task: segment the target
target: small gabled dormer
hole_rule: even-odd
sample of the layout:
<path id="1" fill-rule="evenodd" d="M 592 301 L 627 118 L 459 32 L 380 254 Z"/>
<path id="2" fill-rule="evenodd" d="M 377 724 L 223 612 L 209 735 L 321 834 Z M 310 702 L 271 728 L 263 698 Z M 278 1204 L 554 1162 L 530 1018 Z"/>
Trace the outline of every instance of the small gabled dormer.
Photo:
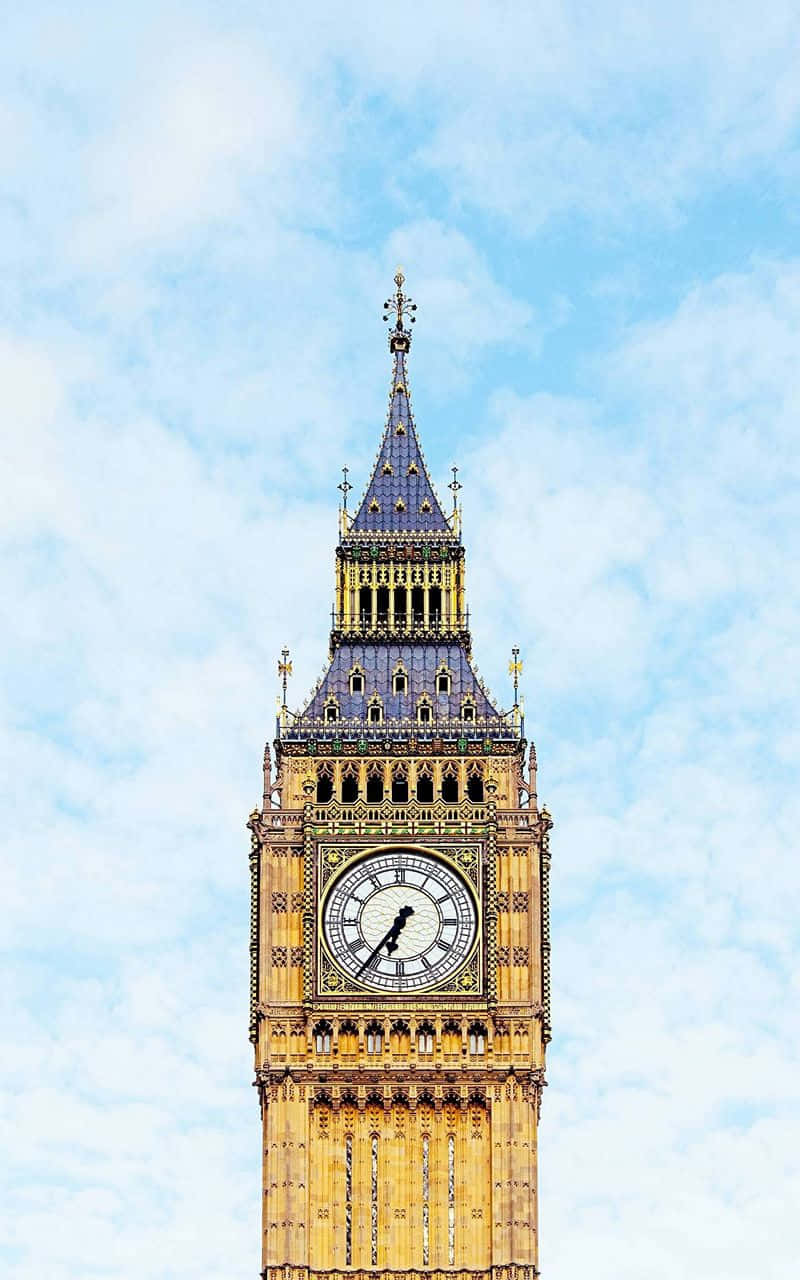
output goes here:
<path id="1" fill-rule="evenodd" d="M 446 663 L 442 662 L 439 667 L 436 674 L 436 691 L 437 695 L 449 695 L 452 687 L 452 675 L 450 670 Z"/>
<path id="2" fill-rule="evenodd" d="M 392 676 L 392 692 L 396 695 L 406 695 L 408 692 L 408 674 L 405 666 L 402 661 L 398 661 L 394 668 Z"/>

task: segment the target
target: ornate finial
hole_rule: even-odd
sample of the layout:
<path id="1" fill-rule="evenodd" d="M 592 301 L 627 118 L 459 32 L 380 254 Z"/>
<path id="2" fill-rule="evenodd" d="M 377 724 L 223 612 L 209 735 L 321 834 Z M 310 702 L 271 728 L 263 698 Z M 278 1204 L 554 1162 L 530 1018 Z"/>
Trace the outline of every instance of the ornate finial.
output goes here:
<path id="1" fill-rule="evenodd" d="M 512 659 L 509 663 L 509 672 L 513 677 L 514 699 L 514 708 L 518 707 L 519 703 L 518 692 L 519 680 L 519 676 L 523 668 L 523 663 L 519 659 L 519 655 L 520 651 L 518 646 L 512 646 Z"/>
<path id="2" fill-rule="evenodd" d="M 404 294 L 402 287 L 405 281 L 402 268 L 398 267 L 394 277 L 396 288 L 395 296 L 385 301 L 383 319 L 388 322 L 391 316 L 395 316 L 395 325 L 389 336 L 390 351 L 408 351 L 410 346 L 410 334 L 404 327 L 404 316 L 409 319 L 410 324 L 415 323 L 415 317 L 412 313 L 416 311 L 417 307 L 410 297 Z"/>
<path id="3" fill-rule="evenodd" d="M 287 709 L 287 683 L 288 677 L 292 675 L 292 664 L 289 660 L 289 651 L 288 647 L 284 646 L 281 652 L 282 661 L 278 662 L 278 672 L 282 679 L 282 696 L 283 694 L 282 707 L 283 711 Z"/>
<path id="4" fill-rule="evenodd" d="M 343 494 L 343 510 L 347 512 L 347 505 L 348 493 L 352 490 L 353 486 L 348 481 L 349 468 L 345 465 L 342 469 L 343 475 L 343 480 L 337 487 Z"/>
<path id="5" fill-rule="evenodd" d="M 455 465 L 450 468 L 453 474 L 453 479 L 447 487 L 453 492 L 453 512 L 456 513 L 458 504 L 457 494 L 463 488 L 462 484 L 457 480 L 457 476 L 459 468 Z"/>

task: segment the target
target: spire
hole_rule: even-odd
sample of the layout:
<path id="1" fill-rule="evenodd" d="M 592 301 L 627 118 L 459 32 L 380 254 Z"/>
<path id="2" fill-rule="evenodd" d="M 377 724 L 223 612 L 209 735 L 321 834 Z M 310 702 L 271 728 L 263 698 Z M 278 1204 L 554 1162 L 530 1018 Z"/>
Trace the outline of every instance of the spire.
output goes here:
<path id="1" fill-rule="evenodd" d="M 451 532 L 451 528 L 433 488 L 419 443 L 411 409 L 406 363 L 411 343 L 411 333 L 404 322 L 415 323 L 416 304 L 403 292 L 404 276 L 399 267 L 394 277 L 396 292 L 384 305 L 384 321 L 394 316 L 394 324 L 389 333 L 389 347 L 393 357 L 393 365 L 387 421 L 374 469 L 360 505 L 348 532 Z"/>

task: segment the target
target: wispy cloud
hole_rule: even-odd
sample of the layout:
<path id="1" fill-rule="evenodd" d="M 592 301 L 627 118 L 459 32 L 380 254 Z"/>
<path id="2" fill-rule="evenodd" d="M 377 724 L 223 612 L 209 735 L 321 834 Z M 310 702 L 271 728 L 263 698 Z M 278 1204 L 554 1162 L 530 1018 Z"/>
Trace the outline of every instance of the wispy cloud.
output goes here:
<path id="1" fill-rule="evenodd" d="M 379 309 L 399 260 L 421 309 L 411 368 L 415 407 L 436 479 L 460 461 L 477 657 L 502 696 L 506 648 L 523 644 L 529 731 L 539 745 L 542 791 L 554 810 L 555 1038 L 542 1129 L 542 1265 L 563 1277 L 790 1276 L 799 1249 L 790 1208 L 798 1199 L 796 986 L 797 450 L 800 270 L 785 241 L 793 210 L 776 208 L 795 167 L 797 15 L 791 5 L 681 6 L 665 11 L 555 5 L 412 7 L 397 22 L 365 5 L 258 13 L 250 6 L 84 11 L 76 17 L 39 3 L 13 16 L 0 58 L 0 394 L 3 406 L 3 874 L 3 1219 L 0 1252 L 8 1276 L 77 1280 L 89 1275 L 224 1276 L 257 1266 L 260 1142 L 246 1040 L 246 815 L 260 796 L 260 754 L 273 729 L 276 651 L 292 644 L 297 702 L 325 659 L 339 466 L 365 477 L 384 417 L 388 369 Z"/>

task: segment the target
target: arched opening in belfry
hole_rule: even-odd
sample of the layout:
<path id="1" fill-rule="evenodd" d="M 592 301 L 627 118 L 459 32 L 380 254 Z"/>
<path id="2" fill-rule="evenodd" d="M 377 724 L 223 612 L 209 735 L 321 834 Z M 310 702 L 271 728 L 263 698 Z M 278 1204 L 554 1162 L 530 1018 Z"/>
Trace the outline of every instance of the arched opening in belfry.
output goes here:
<path id="1" fill-rule="evenodd" d="M 327 803 L 333 798 L 333 770 L 331 765 L 321 765 L 318 772 L 316 787 L 316 799 L 317 803 Z"/>
<path id="2" fill-rule="evenodd" d="M 388 587 L 379 587 L 377 590 L 377 619 L 378 625 L 386 626 L 388 623 L 389 601 L 389 591 Z"/>
<path id="3" fill-rule="evenodd" d="M 407 595 L 405 587 L 396 587 L 394 591 L 394 620 L 396 628 L 404 629 L 406 620 L 407 602 Z"/>
<path id="4" fill-rule="evenodd" d="M 358 799 L 358 769 L 356 765 L 348 764 L 344 766 L 341 781 L 341 797 L 342 803 L 349 804 L 355 803 Z"/>
<path id="5" fill-rule="evenodd" d="M 457 767 L 453 765 L 446 765 L 442 773 L 441 794 L 442 800 L 447 803 L 457 803 L 459 799 L 459 787 Z"/>
<path id="6" fill-rule="evenodd" d="M 467 780 L 467 794 L 470 801 L 474 803 L 483 803 L 484 799 L 484 781 L 480 766 L 473 766 L 469 773 Z"/>
<path id="7" fill-rule="evenodd" d="M 412 590 L 412 614 L 415 625 L 422 625 L 424 621 L 424 588 L 415 586 Z"/>
<path id="8" fill-rule="evenodd" d="M 382 801 L 384 797 L 384 775 L 382 766 L 375 764 L 370 767 L 367 778 L 366 799 L 368 803 L 378 803 Z"/>
<path id="9" fill-rule="evenodd" d="M 372 592 L 370 587 L 361 587 L 359 593 L 359 616 L 362 629 L 371 626 L 372 599 Z"/>
<path id="10" fill-rule="evenodd" d="M 442 594 L 440 587 L 435 586 L 430 588 L 429 593 L 429 616 L 432 626 L 439 626 L 441 622 Z"/>
<path id="11" fill-rule="evenodd" d="M 432 803 L 434 798 L 434 786 L 432 770 L 429 764 L 421 764 L 417 770 L 416 787 L 416 798 L 418 802 L 425 803 Z"/>
<path id="12" fill-rule="evenodd" d="M 392 778 L 391 797 L 393 802 L 398 803 L 406 803 L 409 798 L 408 771 L 406 765 L 399 763 L 392 769 Z"/>

